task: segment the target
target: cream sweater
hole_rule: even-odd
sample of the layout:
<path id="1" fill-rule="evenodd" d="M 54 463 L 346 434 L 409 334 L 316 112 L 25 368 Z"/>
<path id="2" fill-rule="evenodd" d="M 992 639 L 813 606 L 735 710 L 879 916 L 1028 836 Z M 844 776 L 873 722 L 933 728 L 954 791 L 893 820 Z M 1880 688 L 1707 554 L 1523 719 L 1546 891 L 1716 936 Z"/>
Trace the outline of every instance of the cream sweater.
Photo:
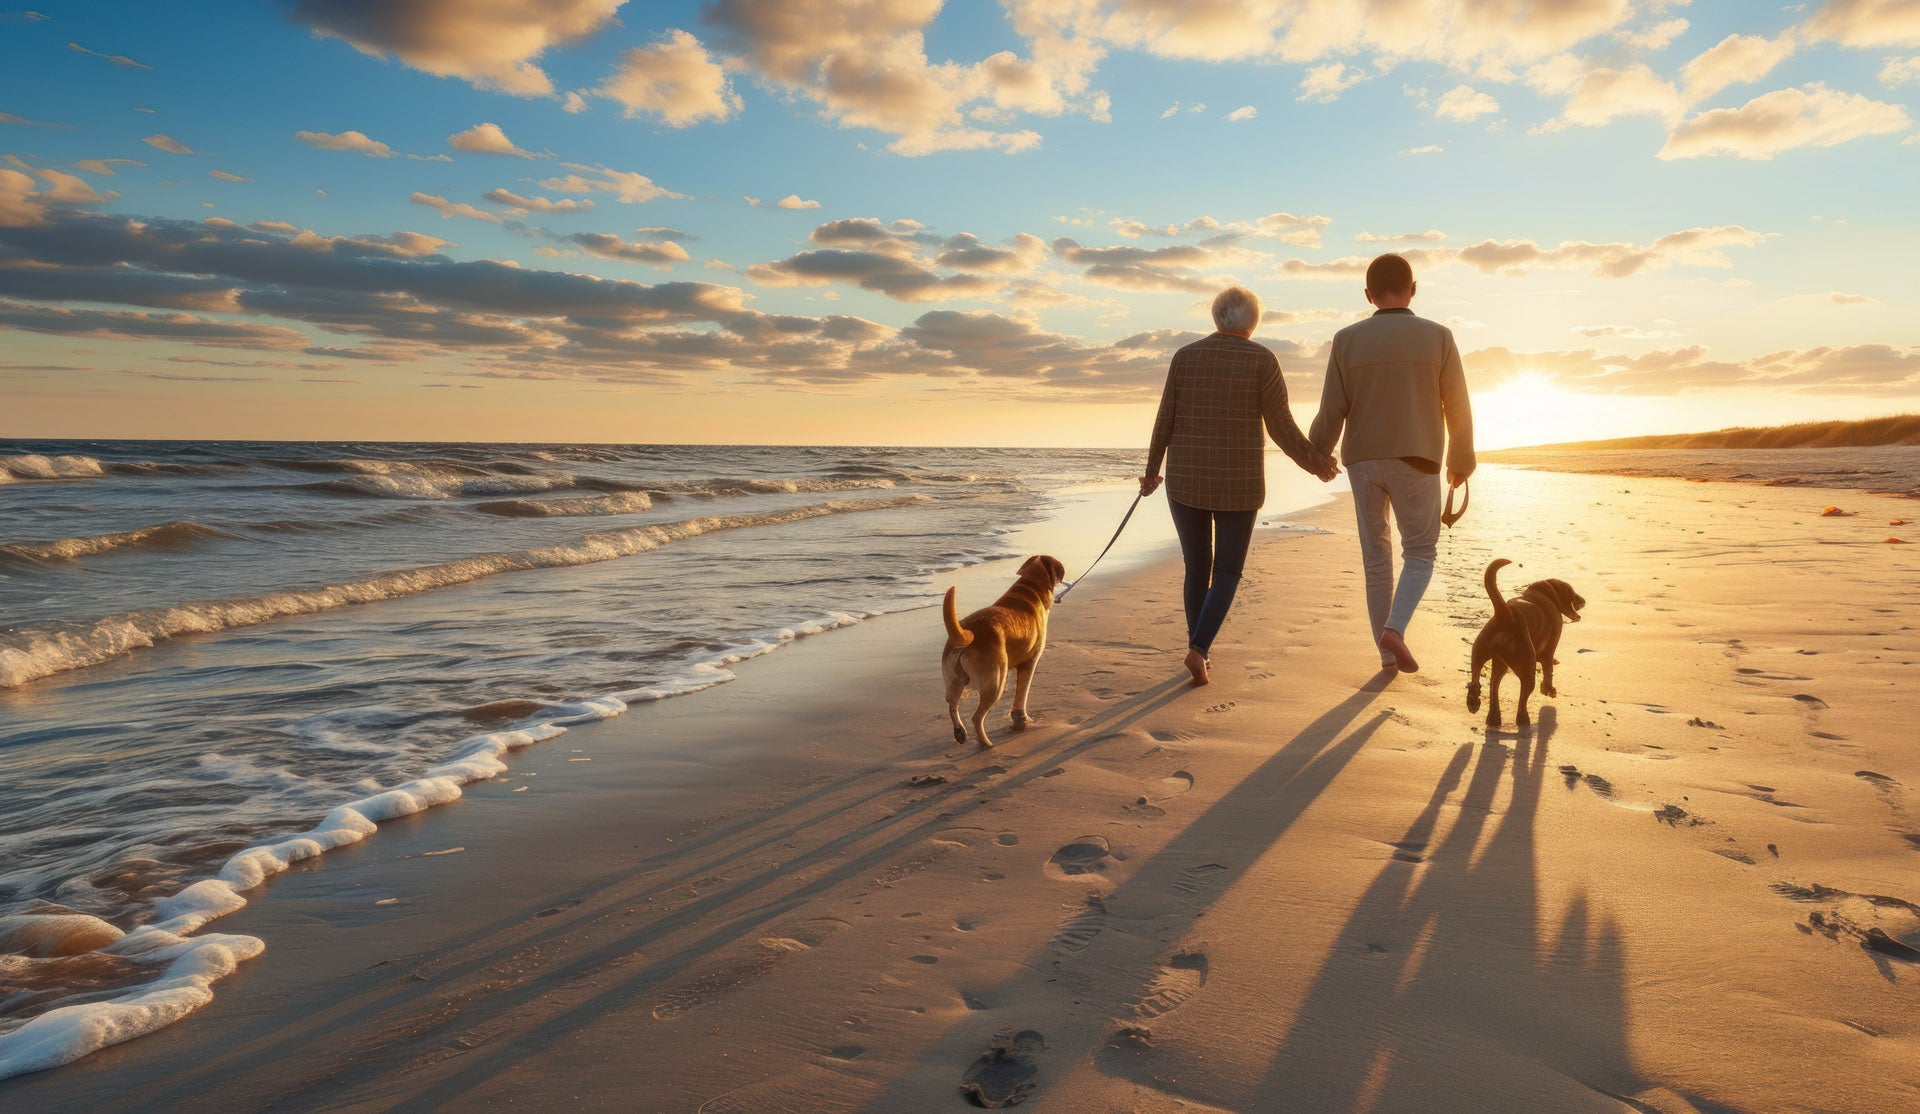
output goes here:
<path id="1" fill-rule="evenodd" d="M 1409 310 L 1384 310 L 1339 331 L 1333 338 L 1320 408 L 1308 435 L 1314 447 L 1330 453 L 1339 442 L 1343 463 L 1387 458 L 1412 458 L 1445 465 L 1447 470 L 1469 476 L 1475 469 L 1471 411 L 1460 354 L 1448 327 L 1416 316 Z"/>

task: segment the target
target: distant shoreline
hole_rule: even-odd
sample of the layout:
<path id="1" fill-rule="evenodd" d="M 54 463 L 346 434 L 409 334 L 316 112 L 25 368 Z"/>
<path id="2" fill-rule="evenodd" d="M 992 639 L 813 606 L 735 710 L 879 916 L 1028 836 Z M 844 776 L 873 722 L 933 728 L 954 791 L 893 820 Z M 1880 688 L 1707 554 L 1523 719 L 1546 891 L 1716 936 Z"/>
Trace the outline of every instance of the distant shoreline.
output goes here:
<path id="1" fill-rule="evenodd" d="M 1920 444 L 1847 447 L 1719 448 L 1677 448 L 1665 447 L 1584 449 L 1568 446 L 1502 450 L 1481 454 L 1485 462 L 1556 472 L 1684 479 L 1693 482 L 1727 482 L 1762 486 L 1842 489 L 1905 499 L 1920 499 Z"/>
<path id="2" fill-rule="evenodd" d="M 1715 431 L 1644 436 L 1519 447 L 1483 454 L 1491 459 L 1500 459 L 1501 453 L 1630 449 L 1777 449 L 1800 448 L 1861 448 L 1920 444 L 1920 414 L 1903 414 L 1862 420 L 1815 422 L 1769 427 L 1731 427 Z"/>

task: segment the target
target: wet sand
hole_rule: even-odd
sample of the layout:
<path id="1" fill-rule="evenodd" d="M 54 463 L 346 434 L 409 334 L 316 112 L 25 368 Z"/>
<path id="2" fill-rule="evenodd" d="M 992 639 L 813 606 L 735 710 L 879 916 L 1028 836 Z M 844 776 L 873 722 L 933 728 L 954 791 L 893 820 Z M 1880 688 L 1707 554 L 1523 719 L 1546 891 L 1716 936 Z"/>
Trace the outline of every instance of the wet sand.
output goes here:
<path id="1" fill-rule="evenodd" d="M 1896 1111 L 1920 1108 L 1920 966 L 1901 950 L 1920 943 L 1920 770 L 1904 705 L 1920 655 L 1917 547 L 1884 544 L 1907 501 L 1844 492 L 1852 517 L 1820 518 L 1833 492 L 1487 469 L 1477 479 L 1472 516 L 1441 544 L 1441 569 L 1411 640 L 1423 672 L 1383 676 L 1365 636 L 1352 524 L 1345 500 L 1299 517 L 1326 533 L 1262 533 L 1206 689 L 1185 685 L 1173 562 L 1091 578 L 1061 606 L 1033 694 L 1038 725 L 985 753 L 949 744 L 939 692 L 937 611 L 889 616 L 740 667 L 740 681 L 700 698 L 651 705 L 523 754 L 505 778 L 283 877 L 220 930 L 262 936 L 270 949 L 193 1019 L 55 1071 L 0 1083 L 0 1107 L 25 1110 L 586 1109 L 717 1111 L 967 1110 L 961 1085 L 1038 1110 Z M 1489 612 L 1479 575 L 1492 556 L 1513 558 L 1503 585 L 1561 576 L 1590 601 L 1560 649 L 1559 698 L 1536 698 L 1534 728 L 1491 731 L 1463 707 L 1467 643 Z"/>

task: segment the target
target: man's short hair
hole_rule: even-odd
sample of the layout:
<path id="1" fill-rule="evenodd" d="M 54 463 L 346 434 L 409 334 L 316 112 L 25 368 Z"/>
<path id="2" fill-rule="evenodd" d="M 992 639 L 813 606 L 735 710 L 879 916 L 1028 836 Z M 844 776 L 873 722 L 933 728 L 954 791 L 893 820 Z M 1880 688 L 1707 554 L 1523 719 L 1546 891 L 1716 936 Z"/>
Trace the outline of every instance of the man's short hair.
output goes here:
<path id="1" fill-rule="evenodd" d="M 1375 294 L 1400 294 L 1410 292 L 1415 284 L 1411 264 L 1402 256 L 1396 253 L 1385 253 L 1373 259 L 1366 272 L 1366 290 Z"/>
<path id="2" fill-rule="evenodd" d="M 1212 316 L 1217 329 L 1227 332 L 1242 333 L 1251 333 L 1258 323 L 1261 315 L 1261 305 L 1258 297 L 1242 286 L 1232 286 L 1218 294 L 1212 303 Z"/>

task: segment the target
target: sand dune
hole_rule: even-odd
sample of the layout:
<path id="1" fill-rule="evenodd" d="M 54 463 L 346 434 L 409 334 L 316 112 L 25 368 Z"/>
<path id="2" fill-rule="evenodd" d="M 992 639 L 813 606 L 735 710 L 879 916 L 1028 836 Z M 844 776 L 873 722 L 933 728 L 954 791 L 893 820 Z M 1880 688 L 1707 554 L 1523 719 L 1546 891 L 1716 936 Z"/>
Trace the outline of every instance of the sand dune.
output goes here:
<path id="1" fill-rule="evenodd" d="M 705 697 L 641 708 L 515 763 L 479 824 L 452 807 L 273 882 L 271 895 L 231 919 L 284 957 L 243 971 L 202 1017 L 59 1071 L 0 1084 L 0 1106 L 28 1109 L 582 1109 L 740 1111 L 958 1111 L 982 1100 L 1056 1111 L 1903 1111 L 1920 1105 L 1920 1022 L 1911 1006 L 1920 937 L 1920 768 L 1899 703 L 1920 657 L 1914 548 L 1883 545 L 1884 515 L 1822 519 L 1822 492 L 1487 469 L 1477 479 L 1473 517 L 1441 543 L 1441 571 L 1412 641 L 1427 667 L 1411 677 L 1375 673 L 1345 502 L 1306 516 L 1328 532 L 1263 533 L 1205 690 L 1181 682 L 1177 575 L 1169 563 L 1089 581 L 1062 606 L 1033 697 L 1040 724 L 986 753 L 946 742 L 933 611 L 890 616 L 742 668 L 740 681 Z M 1491 731 L 1463 709 L 1467 642 L 1488 611 L 1479 576 L 1491 556 L 1512 557 L 1508 588 L 1548 575 L 1569 579 L 1591 603 L 1561 647 L 1560 698 L 1537 701 L 1534 729 Z"/>

